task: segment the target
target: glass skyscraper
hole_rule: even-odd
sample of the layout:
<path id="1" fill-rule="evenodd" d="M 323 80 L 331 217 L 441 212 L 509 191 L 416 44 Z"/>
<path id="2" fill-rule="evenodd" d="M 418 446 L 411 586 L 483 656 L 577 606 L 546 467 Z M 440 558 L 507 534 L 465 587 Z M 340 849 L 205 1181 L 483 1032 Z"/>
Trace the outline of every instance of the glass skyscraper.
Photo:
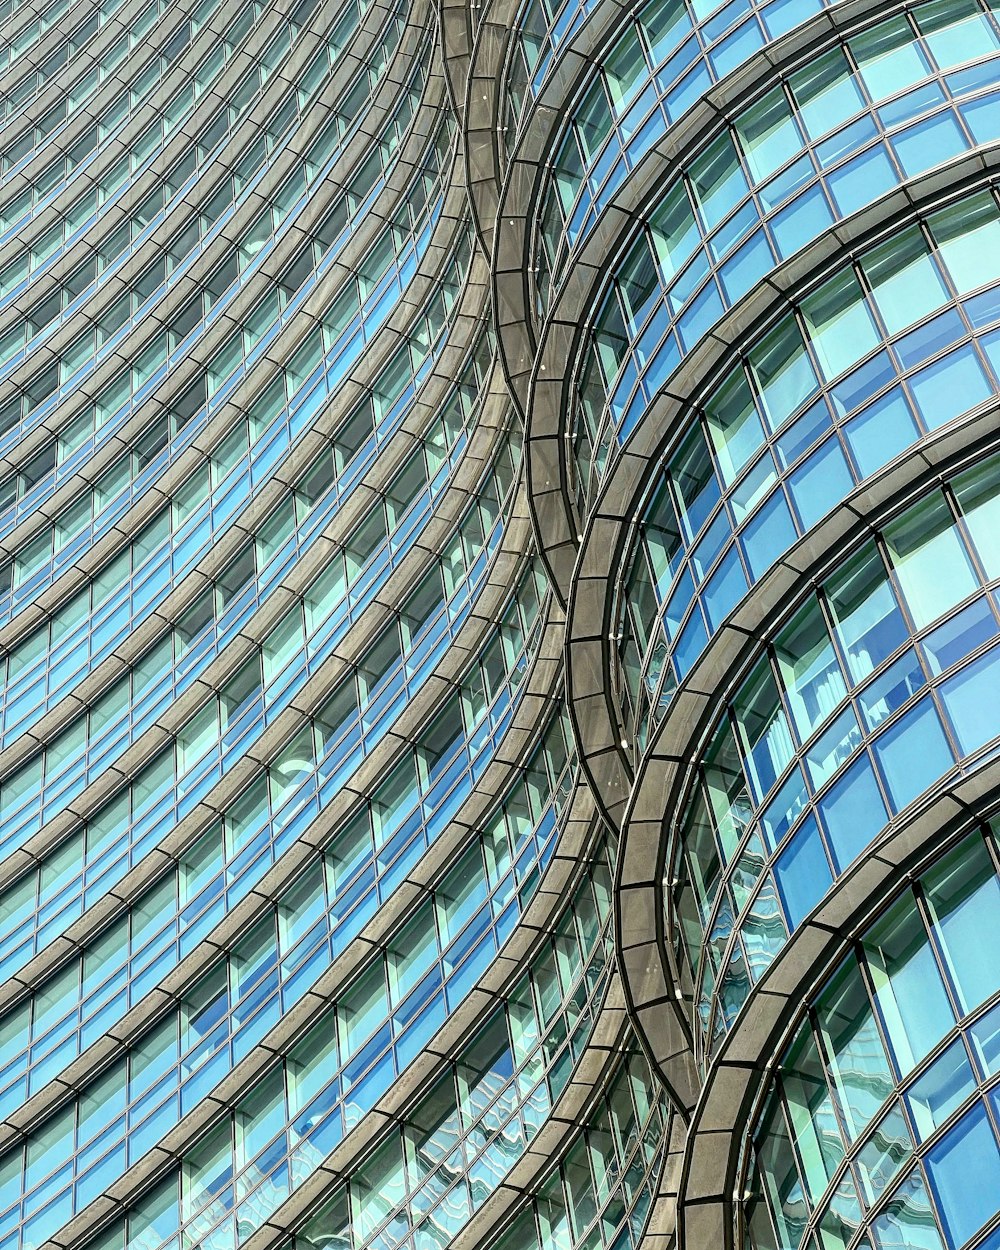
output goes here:
<path id="1" fill-rule="evenodd" d="M 440 0 L 0 0 L 0 1250 L 1000 1250 L 1000 0 Z"/>

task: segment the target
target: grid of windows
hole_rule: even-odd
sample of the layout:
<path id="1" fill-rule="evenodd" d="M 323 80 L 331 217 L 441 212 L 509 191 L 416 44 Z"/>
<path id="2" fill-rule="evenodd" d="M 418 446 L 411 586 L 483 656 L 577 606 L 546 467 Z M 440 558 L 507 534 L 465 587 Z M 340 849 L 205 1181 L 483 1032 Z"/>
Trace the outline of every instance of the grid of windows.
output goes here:
<path id="1" fill-rule="evenodd" d="M 524 406 L 535 531 L 568 612 L 569 699 L 586 775 L 608 822 L 621 832 L 616 926 L 632 1018 L 677 1100 L 687 1099 L 692 1134 L 659 1202 L 653 1244 L 668 1244 L 674 1211 L 692 1245 L 742 1245 L 761 1250 L 997 1250 L 1000 1152 L 995 1022 L 1000 981 L 986 942 L 1000 890 L 995 829 L 986 826 L 913 884 L 900 865 L 932 859 L 932 811 L 991 802 L 1000 740 L 1000 570 L 994 555 L 1000 460 L 987 422 L 999 400 L 1000 203 L 994 178 L 1000 38 L 995 0 L 906 0 L 890 7 L 655 0 L 612 19 L 602 5 L 569 1 L 501 5 L 476 16 L 467 102 L 496 99 L 503 124 L 487 144 L 480 115 L 465 121 L 498 185 L 496 222 L 488 193 L 475 197 L 485 235 L 497 237 L 495 282 L 509 382 Z M 617 1218 L 577 1217 L 574 1179 L 562 1170 L 495 1244 L 506 1249 L 634 1244 Z M 773 1057 L 765 1047 L 808 1015 L 790 1049 Z M 810 962 L 842 969 L 818 995 Z M 821 550 L 821 537 L 849 533 L 842 551 Z M 859 883 L 875 880 L 880 895 L 862 899 Z"/>
<path id="2" fill-rule="evenodd" d="M 289 1250 L 342 1240 L 358 1250 L 372 1242 L 413 1247 L 442 1243 L 463 1228 L 539 1130 L 583 1051 L 595 1021 L 611 968 L 609 850 L 602 845 L 565 909 L 554 937 L 546 942 L 508 994 L 403 1123 L 288 1243 Z M 269 1087 L 254 1091 L 208 1137 L 185 1155 L 183 1167 L 131 1211 L 126 1219 L 93 1245 L 95 1250 L 176 1245 L 174 1230 L 183 1225 L 180 1246 L 232 1244 L 233 1159 L 246 1158 L 240 1130 L 240 1111 L 259 1122 L 258 1147 L 288 1119 L 245 1187 L 268 1170 L 279 1202 L 292 1180 L 302 1181 L 342 1133 L 337 1081 L 329 1085 L 330 1064 L 347 1037 L 376 1021 L 402 985 L 418 982 L 418 998 L 433 1008 L 433 992 L 418 967 L 427 943 L 417 940 L 423 923 L 418 914 L 389 945 L 380 963 L 357 980 L 342 1003 L 292 1047 Z M 427 918 L 435 915 L 440 932 L 462 924 L 482 903 L 483 887 L 467 864 L 457 866 L 447 884 L 427 905 Z M 376 1064 L 363 1079 L 346 1071 L 340 1077 L 355 1114 L 385 1086 L 386 1073 Z M 249 1235 L 267 1212 L 268 1197 L 258 1192 L 237 1211 L 239 1240 Z M 523 797 L 516 786 L 491 824 L 491 832 L 514 827 L 523 818 Z M 480 844 L 489 865 L 498 844 L 488 836 Z M 292 1176 L 281 1164 L 286 1150 Z"/>
<path id="3" fill-rule="evenodd" d="M 678 726 L 681 692 L 738 604 L 847 496 L 984 416 L 1000 392 L 1000 200 L 984 158 L 1000 138 L 998 0 L 901 0 L 889 14 L 818 0 L 649 0 L 613 15 L 594 0 L 502 0 L 462 13 L 421 0 L 83 0 L 0 1 L 0 1250 L 444 1250 L 456 1240 L 497 1250 L 637 1250 L 691 1199 L 708 1211 L 697 1093 L 675 1119 L 668 1102 L 703 1081 L 707 1099 L 772 971 L 879 838 L 998 753 L 1000 658 L 1000 457 L 941 452 L 941 468 L 788 596 L 741 651 L 711 714 Z M 836 976 L 795 1008 L 796 1037 L 735 1115 L 727 1212 L 749 1250 L 999 1250 L 998 973 L 972 938 L 1000 904 L 1000 842 L 986 823 L 913 882 L 895 879 L 838 947 Z M 558 485 L 576 490 L 582 591 L 568 597 L 570 645 L 544 573 L 552 515 L 526 516 L 521 448 L 535 454 L 534 388 L 560 386 Z M 593 745 L 644 772 L 672 729 L 700 739 L 663 791 L 684 799 L 643 846 L 667 871 L 632 915 L 636 839 Z M 697 379 L 656 463 L 627 454 L 653 444 L 658 397 L 683 363 Z M 762 326 L 739 327 L 736 307 L 795 254 L 787 292 Z M 500 125 L 480 166 L 473 92 L 485 66 Z M 613 231 L 597 228 L 641 161 L 636 211 Z M 546 377 L 550 317 L 580 346 Z M 520 241 L 522 309 L 507 302 L 507 244 Z M 583 603 L 603 613 L 595 651 L 577 650 Z M 530 178 L 516 176 L 538 126 L 550 155 Z M 589 269 L 587 309 L 560 306 L 579 266 Z M 698 137 L 689 126 L 704 98 L 730 101 Z M 677 985 L 629 944 L 641 926 Z M 875 207 L 850 250 L 837 232 Z M 729 309 L 733 342 L 705 346 Z M 543 358 L 495 360 L 517 340 Z"/>
<path id="4" fill-rule="evenodd" d="M 415 1067 L 426 1086 L 421 1104 L 439 1136 L 460 1116 L 470 1179 L 425 1146 L 426 1179 L 391 1220 L 439 1230 L 468 1219 L 530 1145 L 586 1050 L 612 976 L 611 853 L 606 844 L 572 873 L 570 890 L 491 1013 L 476 994 L 528 910 L 550 906 L 541 891 L 579 790 L 547 627 L 551 605 L 519 500 L 521 438 L 501 386 L 484 299 L 484 261 L 472 236 L 430 10 L 401 3 L 124 5 L 106 3 L 75 31 L 64 5 L 36 69 L 1 74 L 0 237 L 0 913 L 2 924 L 0 1243 L 6 1250 L 106 1237 L 109 1192 L 132 1193 L 109 1237 L 131 1247 L 236 1247 L 268 1222 Z M 444 1063 L 430 1045 L 452 1020 L 480 1023 L 474 1041 Z M 168 1183 L 157 1144 L 186 1138 Z M 2 46 L 29 52 L 44 20 Z M 359 1207 L 359 1231 L 381 1218 Z"/>
<path id="5" fill-rule="evenodd" d="M 1000 1127 L 997 1076 L 1000 1071 L 1000 969 L 977 934 L 991 930 L 1000 916 L 1000 886 L 994 830 L 988 827 L 970 837 L 928 871 L 853 946 L 851 954 L 815 999 L 787 1052 L 754 1132 L 748 1159 L 746 1218 L 752 1246 L 773 1250 L 848 1244 L 879 1250 L 905 1245 L 927 1250 L 954 1250 L 966 1244 L 985 1248 L 997 1245 L 996 1193 L 1000 1174 Z"/>
<path id="6" fill-rule="evenodd" d="M 932 167 L 996 137 L 996 85 L 1000 77 L 1000 34 L 985 13 L 949 12 L 951 24 L 941 29 L 940 4 L 933 3 L 852 38 L 792 75 L 737 118 L 724 133 L 690 161 L 650 213 L 648 227 L 615 271 L 615 287 L 605 298 L 584 353 L 573 433 L 577 492 L 586 500 L 603 472 L 613 442 L 625 442 L 664 383 L 725 312 L 762 281 L 776 265 L 885 192 Z"/>
<path id="7" fill-rule="evenodd" d="M 888 820 L 957 766 L 970 767 L 1000 732 L 992 701 L 976 696 L 996 682 L 1000 628 L 993 515 L 1000 492 L 1000 460 L 993 458 L 913 505 L 831 575 L 774 639 L 772 649 L 726 703 L 728 712 L 714 732 L 680 832 L 669 925 L 680 957 L 697 987 L 698 1008 L 708 1051 L 718 1046 L 757 979 L 833 883 L 874 841 Z"/>
<path id="8" fill-rule="evenodd" d="M 685 678 L 733 608 L 796 541 L 858 485 L 924 437 L 989 400 L 998 390 L 997 292 L 1000 215 L 993 193 L 978 192 L 902 231 L 823 283 L 767 334 L 749 345 L 745 358 L 703 399 L 691 430 L 668 460 L 659 486 L 644 515 L 623 593 L 625 619 L 620 646 L 623 702 L 639 753 Z"/>

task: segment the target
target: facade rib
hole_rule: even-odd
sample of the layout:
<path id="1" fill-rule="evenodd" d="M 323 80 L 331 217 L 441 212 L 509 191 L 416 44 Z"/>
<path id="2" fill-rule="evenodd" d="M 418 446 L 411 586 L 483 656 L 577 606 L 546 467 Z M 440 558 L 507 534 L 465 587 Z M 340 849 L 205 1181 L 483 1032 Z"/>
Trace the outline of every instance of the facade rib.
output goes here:
<path id="1" fill-rule="evenodd" d="M 899 1250 L 994 1250 L 1000 1243 L 999 963 L 985 941 L 1000 905 L 1000 546 L 1000 12 L 993 0 L 640 0 L 441 0 L 2 0 L 0 31 L 0 1250 Z"/>

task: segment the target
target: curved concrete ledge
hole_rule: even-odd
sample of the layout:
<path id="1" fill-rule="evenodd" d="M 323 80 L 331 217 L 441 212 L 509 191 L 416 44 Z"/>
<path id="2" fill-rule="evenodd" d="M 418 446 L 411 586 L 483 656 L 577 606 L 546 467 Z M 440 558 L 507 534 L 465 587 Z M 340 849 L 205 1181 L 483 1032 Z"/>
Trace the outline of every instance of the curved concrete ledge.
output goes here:
<path id="1" fill-rule="evenodd" d="M 464 134 L 469 170 L 469 188 L 477 230 L 489 255 L 504 231 L 498 216 L 506 196 L 505 178 L 519 162 L 516 154 L 509 166 L 501 149 L 498 121 L 502 117 L 506 74 L 517 17 L 524 0 L 492 0 L 474 35 L 468 27 L 464 42 L 453 9 L 458 0 L 440 0 L 449 21 L 445 44 L 462 50 L 471 34 L 473 42 L 456 64 L 464 74 L 465 92 L 460 112 L 464 125 Z M 553 62 L 539 98 L 526 109 L 519 127 L 524 134 L 536 114 L 545 119 L 544 126 L 551 137 L 566 119 L 568 98 L 575 93 L 632 11 L 622 0 L 603 0 L 587 17 Z M 522 312 L 534 322 L 533 310 L 526 303 Z M 553 153 L 550 144 L 545 159 Z"/>
<path id="2" fill-rule="evenodd" d="M 759 582 L 722 627 L 679 690 L 645 754 L 624 819 L 616 879 L 616 934 L 627 1001 L 647 1053 L 683 1108 L 691 1109 L 698 1100 L 701 1079 L 694 1062 L 690 1028 L 683 1000 L 684 991 L 666 936 L 661 882 L 673 848 L 673 837 L 693 768 L 716 721 L 721 700 L 738 686 L 760 655 L 765 642 L 827 573 L 843 561 L 844 552 L 862 541 L 911 500 L 959 468 L 999 445 L 997 399 L 976 414 L 920 443 L 855 492 L 806 536 Z"/>

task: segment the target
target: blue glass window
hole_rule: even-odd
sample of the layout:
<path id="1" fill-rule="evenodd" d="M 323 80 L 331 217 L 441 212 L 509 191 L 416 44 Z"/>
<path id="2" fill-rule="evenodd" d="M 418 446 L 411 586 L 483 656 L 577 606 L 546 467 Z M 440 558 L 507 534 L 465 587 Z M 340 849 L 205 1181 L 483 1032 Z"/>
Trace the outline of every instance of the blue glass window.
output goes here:
<path id="1" fill-rule="evenodd" d="M 977 588 L 979 583 L 944 496 L 936 493 L 912 507 L 898 520 L 885 528 L 884 534 L 893 567 L 901 586 L 903 595 L 918 628 L 929 625 Z"/>
<path id="2" fill-rule="evenodd" d="M 872 1223 L 872 1234 L 876 1250 L 944 1250 L 934 1217 L 930 1201 L 920 1170 L 915 1168 L 899 1188 L 882 1213 Z M 864 1246 L 863 1239 L 858 1245 Z"/>
<path id="3" fill-rule="evenodd" d="M 718 628 L 747 591 L 746 578 L 737 552 L 734 547 L 727 554 L 714 574 L 706 584 L 703 591 L 703 606 L 710 626 L 713 630 Z"/>
<path id="4" fill-rule="evenodd" d="M 795 197 L 791 202 L 771 219 L 770 224 L 781 258 L 786 259 L 810 242 L 817 238 L 835 222 L 821 186 L 813 186 Z"/>
<path id="5" fill-rule="evenodd" d="M 818 602 L 812 598 L 775 640 L 775 648 L 779 669 L 800 739 L 807 738 L 842 700 L 846 693 L 846 684 Z"/>
<path id="6" fill-rule="evenodd" d="M 934 429 L 983 402 L 993 394 L 993 387 L 987 378 L 971 344 L 967 344 L 928 366 L 913 376 L 910 382 L 917 408 L 928 429 Z"/>
<path id="7" fill-rule="evenodd" d="M 941 697 L 952 723 L 962 756 L 970 754 L 1000 734 L 1000 707 L 996 698 L 984 697 L 984 692 L 995 692 L 1000 689 L 1000 648 L 994 647 L 941 684 Z"/>
<path id="8" fill-rule="evenodd" d="M 809 748 L 806 755 L 806 763 L 813 786 L 817 789 L 826 782 L 860 745 L 861 736 L 854 710 L 849 706 L 840 714 L 829 728 Z"/>
<path id="9" fill-rule="evenodd" d="M 706 415 L 710 436 L 727 485 L 731 484 L 740 470 L 763 443 L 763 429 L 744 371 L 738 367 L 706 403 Z"/>
<path id="10" fill-rule="evenodd" d="M 912 894 L 906 894 L 864 940 L 865 953 L 875 990 L 877 1003 L 890 1041 L 898 1073 L 910 1072 L 954 1025 L 954 1017 L 919 909 Z"/>
<path id="11" fill-rule="evenodd" d="M 983 936 L 994 928 L 1000 911 L 1000 886 L 989 853 L 978 832 L 922 877 L 921 882 L 933 918 L 945 961 L 956 988 L 962 1010 L 968 1013 L 1000 989 L 1000 964 Z"/>
<path id="12" fill-rule="evenodd" d="M 977 1101 L 970 1110 L 929 1153 L 926 1162 L 931 1185 L 939 1207 L 950 1247 L 959 1247 L 996 1213 L 996 1195 L 1000 1192 L 1000 1153 L 983 1104 Z"/>
<path id="13" fill-rule="evenodd" d="M 969 145 L 955 116 L 949 111 L 912 126 L 894 138 L 893 145 L 906 175 L 912 177 L 966 150 Z"/>
<path id="14" fill-rule="evenodd" d="M 882 562 L 877 552 L 870 547 L 861 552 L 825 583 L 824 588 L 834 621 L 838 639 L 846 654 L 851 675 L 855 682 L 860 682 L 906 640 L 908 633 Z"/>
<path id="15" fill-rule="evenodd" d="M 933 781 L 949 769 L 953 762 L 951 751 L 935 707 L 929 699 L 925 698 L 875 740 L 874 750 L 887 785 L 894 810 L 898 811 L 905 807 Z"/>
<path id="16" fill-rule="evenodd" d="M 850 40 L 850 46 L 858 62 L 863 80 L 873 98 L 878 101 L 903 90 L 924 78 L 930 73 L 931 67 L 921 47 L 913 39 L 912 30 L 904 18 L 900 17 L 881 22 L 871 30 Z"/>
<path id="17" fill-rule="evenodd" d="M 868 756 L 862 755 L 817 803 L 823 823 L 827 831 L 839 870 L 843 871 L 869 844 L 886 823 L 887 815 Z"/>
<path id="18" fill-rule="evenodd" d="M 761 578 L 791 546 L 797 537 L 788 506 L 783 494 L 779 490 L 747 525 L 742 535 L 742 542 L 754 580 Z"/>
<path id="19" fill-rule="evenodd" d="M 803 302 L 802 312 L 812 343 L 826 380 L 832 380 L 878 346 L 880 337 L 862 291 L 852 269 L 828 281 L 818 291 Z"/>
<path id="20" fill-rule="evenodd" d="M 741 690 L 734 703 L 738 732 L 751 782 L 759 800 L 767 794 L 793 755 L 793 741 L 769 667 L 762 663 Z"/>
<path id="21" fill-rule="evenodd" d="M 802 141 L 796 122 L 784 93 L 780 88 L 776 88 L 756 104 L 742 113 L 735 123 L 735 128 L 754 182 L 763 182 L 782 166 L 791 160 L 801 151 Z"/>
<path id="22" fill-rule="evenodd" d="M 804 821 L 775 863 L 775 876 L 790 928 L 794 930 L 822 898 L 832 883 L 832 874 L 815 820 L 810 814 Z"/>
<path id="23" fill-rule="evenodd" d="M 924 675 L 915 652 L 911 647 L 883 673 L 860 691 L 858 697 L 864 719 L 870 729 L 875 729 L 911 696 L 925 684 Z"/>
<path id="24" fill-rule="evenodd" d="M 867 477 L 882 467 L 915 441 L 919 432 L 904 395 L 899 388 L 895 388 L 860 413 L 844 427 L 845 435 L 862 477 Z"/>
<path id="25" fill-rule="evenodd" d="M 842 50 L 838 48 L 815 59 L 805 68 L 791 75 L 790 85 L 805 127 L 811 139 L 815 140 L 831 130 L 839 127 L 864 107 L 864 100 Z"/>
<path id="26" fill-rule="evenodd" d="M 971 533 L 974 546 L 989 579 L 1000 578 L 1000 460 L 994 458 L 954 479 L 952 485 L 960 510 Z"/>
<path id="27" fill-rule="evenodd" d="M 975 1091 L 976 1081 L 969 1063 L 964 1044 L 959 1037 L 934 1062 L 931 1066 L 908 1090 L 906 1097 L 920 1140 L 925 1140 Z"/>
<path id="28" fill-rule="evenodd" d="M 993 197 L 986 193 L 963 198 L 960 203 L 932 215 L 927 221 L 946 269 L 961 295 L 1000 279 L 1000 217 Z M 991 137 L 995 137 L 996 123 L 994 118 Z"/>
<path id="29" fill-rule="evenodd" d="M 846 165 L 830 174 L 828 182 L 835 201 L 842 216 L 847 216 L 866 206 L 898 185 L 898 178 L 890 158 L 880 145 L 859 155 Z"/>
<path id="30" fill-rule="evenodd" d="M 957 4 L 953 3 L 922 6 L 915 13 L 917 24 L 941 69 L 947 69 L 971 59 L 991 56 L 1000 45 L 987 17 L 971 4 Z"/>
<path id="31" fill-rule="evenodd" d="M 997 622 L 989 599 L 984 596 L 970 604 L 925 637 L 922 644 L 932 673 L 939 674 L 966 656 L 996 635 L 998 631 Z"/>
<path id="32" fill-rule="evenodd" d="M 895 335 L 947 302 L 948 293 L 935 263 L 920 232 L 914 227 L 899 234 L 889 242 L 866 253 L 861 260 L 861 266 L 872 287 L 874 300 L 889 333 Z"/>
<path id="33" fill-rule="evenodd" d="M 836 439 L 830 439 L 816 450 L 809 459 L 790 475 L 789 487 L 804 530 L 808 530 L 828 513 L 853 490 L 855 483 L 840 444 Z"/>
<path id="34" fill-rule="evenodd" d="M 750 361 L 753 374 L 758 386 L 771 429 L 776 430 L 817 388 L 817 380 L 797 326 L 791 319 L 783 323 L 750 352 Z"/>

